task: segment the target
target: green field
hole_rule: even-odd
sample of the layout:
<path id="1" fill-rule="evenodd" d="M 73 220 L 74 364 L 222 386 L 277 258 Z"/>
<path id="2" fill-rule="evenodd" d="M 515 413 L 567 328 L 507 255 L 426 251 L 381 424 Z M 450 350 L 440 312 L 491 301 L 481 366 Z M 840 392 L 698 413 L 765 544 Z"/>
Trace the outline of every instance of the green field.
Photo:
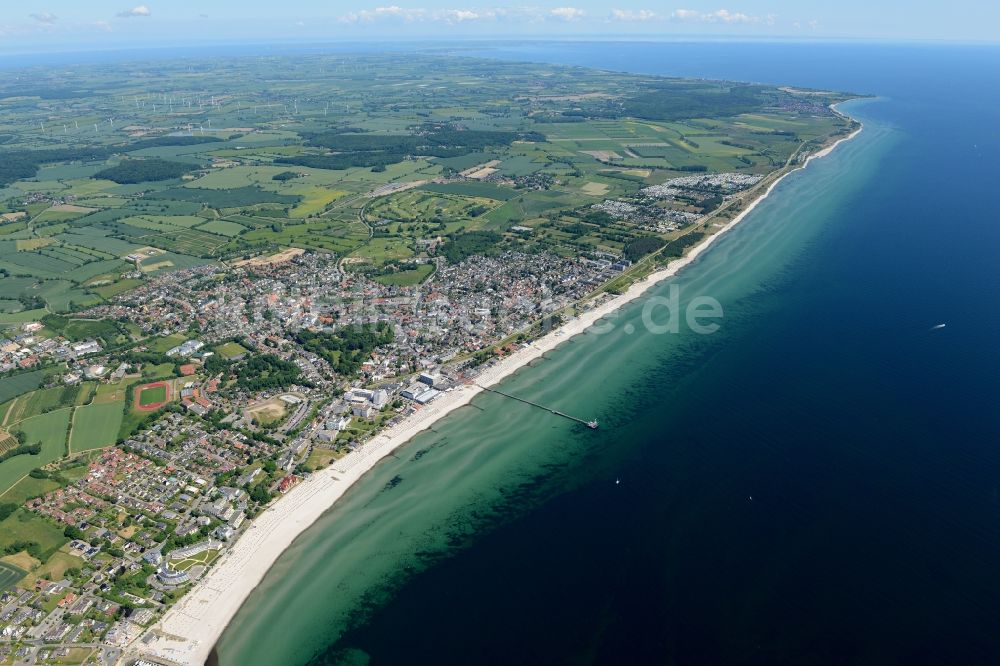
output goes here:
<path id="1" fill-rule="evenodd" d="M 137 380 L 133 378 L 124 378 L 116 383 L 102 383 L 97 385 L 96 391 L 92 401 L 94 404 L 111 403 L 120 403 L 126 400 L 126 392 L 131 385 Z"/>
<path id="2" fill-rule="evenodd" d="M 462 182 L 439 184 L 430 184 L 422 186 L 421 189 L 432 192 L 458 195 L 466 197 L 470 197 L 505 200 L 518 196 L 515 191 L 489 183 L 472 181 L 470 182 Z"/>
<path id="3" fill-rule="evenodd" d="M 164 402 L 167 398 L 167 388 L 162 385 L 140 389 L 138 405 L 143 407 Z"/>
<path id="4" fill-rule="evenodd" d="M 241 345 L 235 342 L 228 342 L 215 348 L 215 352 L 219 354 L 223 358 L 228 360 L 239 357 L 249 351 Z"/>
<path id="5" fill-rule="evenodd" d="M 0 378 L 0 403 L 5 402 L 14 397 L 38 388 L 43 382 L 45 375 L 43 371 L 39 370 L 29 372 Z"/>
<path id="6" fill-rule="evenodd" d="M 106 447 L 115 443 L 122 422 L 124 402 L 111 402 L 78 407 L 73 416 L 73 427 L 70 438 L 70 454 L 76 454 L 88 450 Z"/>
<path id="7" fill-rule="evenodd" d="M 175 363 L 164 363 L 162 364 L 147 364 L 142 367 L 142 378 L 145 380 L 156 379 L 173 376 L 175 367 Z"/>
<path id="8" fill-rule="evenodd" d="M 37 479 L 27 476 L 0 496 L 0 503 L 9 503 L 22 504 L 28 500 L 45 494 L 60 487 L 60 483 L 51 479 Z"/>
<path id="9" fill-rule="evenodd" d="M 64 544 L 69 541 L 63 534 L 63 529 L 43 518 L 23 509 L 18 509 L 6 519 L 0 523 L 0 551 L 17 542 L 30 542 L 38 544 L 40 560 L 44 562 Z"/>
<path id="10" fill-rule="evenodd" d="M 366 211 L 366 218 L 373 223 L 387 221 L 391 223 L 440 222 L 464 219 L 470 220 L 499 205 L 499 201 L 490 198 L 454 193 L 444 194 L 416 189 L 378 199 L 370 205 Z M 464 182 L 456 185 L 466 185 Z"/>
<path id="11" fill-rule="evenodd" d="M 142 284 L 143 280 L 132 278 L 130 279 L 116 280 L 110 284 L 102 285 L 94 287 L 90 287 L 89 290 L 103 299 L 110 299 L 122 293 L 124 293 Z"/>
<path id="12" fill-rule="evenodd" d="M 81 391 L 79 384 L 71 386 L 59 386 L 52 388 L 37 390 L 28 394 L 21 396 L 8 411 L 7 418 L 8 426 L 38 415 L 63 407 L 74 406 Z"/>
<path id="13" fill-rule="evenodd" d="M 172 334 L 168 336 L 158 337 L 150 340 L 148 344 L 150 350 L 159 353 L 163 353 L 174 347 L 179 345 L 187 340 L 187 336 L 180 334 Z"/>
<path id="14" fill-rule="evenodd" d="M 18 582 L 28 574 L 24 571 L 8 563 L 0 562 L 0 592 L 13 589 Z"/>
<path id="15" fill-rule="evenodd" d="M 429 277 L 434 270 L 433 264 L 421 264 L 414 269 L 395 272 L 373 278 L 377 282 L 388 285 L 405 286 L 420 284 Z"/>
<path id="16" fill-rule="evenodd" d="M 59 459 L 66 454 L 66 439 L 71 409 L 65 408 L 30 418 L 17 424 L 17 429 L 23 430 L 27 443 L 41 442 L 42 450 L 39 455 L 20 455 L 0 463 L 0 493 L 5 492 L 32 470 Z"/>
<path id="17" fill-rule="evenodd" d="M 114 322 L 106 320 L 83 319 L 58 316 L 47 316 L 42 320 L 47 329 L 64 336 L 72 341 L 81 341 L 91 339 L 103 340 L 105 344 L 123 343 L 126 339 Z"/>
<path id="18" fill-rule="evenodd" d="M 199 225 L 197 229 L 219 235 L 230 237 L 237 236 L 247 228 L 234 222 L 229 222 L 221 220 L 215 220 Z"/>

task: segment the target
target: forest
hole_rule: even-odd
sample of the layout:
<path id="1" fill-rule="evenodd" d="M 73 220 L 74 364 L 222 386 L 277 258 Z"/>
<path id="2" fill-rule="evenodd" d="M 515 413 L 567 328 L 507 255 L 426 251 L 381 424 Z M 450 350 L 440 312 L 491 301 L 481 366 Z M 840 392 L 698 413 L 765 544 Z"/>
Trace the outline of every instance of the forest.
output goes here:
<path id="1" fill-rule="evenodd" d="M 121 184 L 133 184 L 147 182 L 168 180 L 180 177 L 192 169 L 192 165 L 183 163 L 154 158 L 147 159 L 128 159 L 115 166 L 104 169 L 94 174 L 94 178 L 109 180 Z"/>
<path id="2" fill-rule="evenodd" d="M 356 375 L 364 361 L 368 360 L 377 348 L 391 343 L 394 338 L 394 331 L 392 326 L 386 322 L 346 327 L 333 332 L 314 332 L 302 329 L 297 335 L 297 339 L 304 348 L 322 357 L 330 363 L 338 373 L 350 377 Z"/>

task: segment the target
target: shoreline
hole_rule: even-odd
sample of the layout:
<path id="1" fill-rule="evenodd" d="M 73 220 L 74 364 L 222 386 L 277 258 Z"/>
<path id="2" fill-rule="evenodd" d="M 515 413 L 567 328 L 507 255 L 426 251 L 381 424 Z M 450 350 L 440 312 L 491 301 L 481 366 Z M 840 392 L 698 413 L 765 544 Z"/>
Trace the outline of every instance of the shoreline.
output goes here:
<path id="1" fill-rule="evenodd" d="M 810 155 L 800 164 L 789 169 L 770 184 L 734 218 L 662 269 L 634 283 L 624 292 L 583 313 L 542 337 L 528 343 L 482 372 L 474 382 L 444 394 L 400 423 L 386 430 L 323 470 L 315 472 L 262 512 L 245 532 L 209 571 L 145 636 L 153 638 L 147 643 L 137 641 L 125 655 L 140 654 L 188 666 L 202 666 L 240 608 L 283 552 L 307 529 L 334 505 L 349 489 L 381 460 L 450 413 L 468 404 L 487 387 L 493 386 L 574 336 L 584 333 L 601 319 L 640 297 L 659 282 L 674 276 L 694 261 L 720 237 L 740 223 L 789 175 L 808 166 L 812 160 L 829 155 L 841 144 L 854 138 L 864 130 L 861 123 L 854 131 Z M 847 117 L 831 105 L 835 113 Z"/>

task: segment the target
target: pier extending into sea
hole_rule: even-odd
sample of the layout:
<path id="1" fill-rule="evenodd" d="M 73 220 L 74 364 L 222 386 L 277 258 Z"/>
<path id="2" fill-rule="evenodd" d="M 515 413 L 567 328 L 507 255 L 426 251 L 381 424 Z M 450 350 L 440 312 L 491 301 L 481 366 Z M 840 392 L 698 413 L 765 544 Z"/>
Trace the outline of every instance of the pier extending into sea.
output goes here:
<path id="1" fill-rule="evenodd" d="M 587 420 L 576 417 L 538 403 L 495 389 L 476 384 L 482 390 L 497 394 L 544 410 L 553 414 L 585 425 L 589 428 L 594 429 L 598 429 L 598 422 L 595 420 Z"/>

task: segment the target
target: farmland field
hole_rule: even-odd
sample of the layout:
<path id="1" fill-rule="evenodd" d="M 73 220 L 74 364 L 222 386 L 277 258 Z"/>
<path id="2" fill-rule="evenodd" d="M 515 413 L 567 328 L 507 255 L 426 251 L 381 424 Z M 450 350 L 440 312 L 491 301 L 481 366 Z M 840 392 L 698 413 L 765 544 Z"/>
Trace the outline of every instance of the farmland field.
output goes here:
<path id="1" fill-rule="evenodd" d="M 79 385 L 72 386 L 62 386 L 46 389 L 37 390 L 27 395 L 21 397 L 9 411 L 7 415 L 7 424 L 13 424 L 61 407 L 68 407 L 74 405 L 81 389 Z"/>
<path id="2" fill-rule="evenodd" d="M 36 289 L 52 311 L 74 310 L 113 299 L 142 283 L 136 276 L 120 277 L 131 266 L 121 259 L 143 245 L 162 250 L 137 266 L 148 277 L 216 261 L 266 254 L 290 247 L 324 250 L 380 266 L 417 256 L 424 260 L 434 239 L 483 228 L 503 234 L 503 248 L 545 249 L 569 257 L 586 250 L 617 251 L 641 233 L 629 220 L 601 236 L 575 223 L 600 199 L 634 195 L 639 188 L 694 171 L 765 173 L 782 164 L 802 143 L 843 129 L 844 122 L 826 108 L 838 95 L 807 97 L 768 86 L 740 86 L 740 105 L 727 101 L 731 83 L 710 81 L 685 81 L 572 70 L 546 65 L 489 64 L 491 77 L 482 77 L 482 61 L 420 56 L 404 63 L 386 56 L 364 56 L 365 81 L 336 75 L 344 61 L 322 56 L 306 63 L 283 59 L 254 63 L 254 76 L 269 80 L 268 94 L 248 85 L 233 94 L 243 101 L 213 106 L 211 120 L 241 130 L 215 130 L 202 142 L 164 134 L 133 141 L 111 127 L 87 138 L 96 148 L 115 148 L 97 160 L 42 165 L 37 179 L 8 183 L 8 192 L 75 196 L 76 204 L 41 201 L 31 204 L 0 244 L 0 269 L 44 283 L 40 289 L 22 282 L 0 291 L 0 321 L 28 321 L 15 302 L 27 290 Z M 190 165 L 190 180 L 119 184 L 95 177 L 111 154 L 114 162 L 138 164 L 131 157 L 154 158 Z M 230 88 L 250 63 L 230 61 L 225 69 L 210 67 L 200 74 L 199 89 Z M 123 123 L 156 127 L 160 118 L 142 105 L 118 109 Z M 381 276 L 381 282 L 405 287 L 421 281 L 427 269 Z M 275 98 L 311 99 L 291 125 Z M 574 218 L 536 235 L 510 232 L 513 226 L 539 227 L 554 214 Z M 90 75 L 103 81 L 108 91 L 119 89 L 122 72 L 96 68 Z M 186 80 L 183 64 L 163 63 L 163 82 Z M 79 105 L 95 112 L 103 96 L 82 94 Z M 460 173 L 489 162 L 496 171 L 467 178 Z M 188 121 L 205 122 L 207 110 L 199 108 Z M 407 190 L 377 194 L 386 183 Z M 711 104 L 684 106 L 691 97 Z M 416 136 L 429 138 L 427 147 L 413 141 Z M 652 89 L 659 97 L 654 105 L 647 102 Z M 34 102 L 17 111 L 26 117 Z M 430 84 L 436 92 L 433 99 L 425 96 Z M 575 122 L 564 122 L 570 108 Z M 544 79 L 545 95 L 535 88 Z M 374 94 L 382 103 L 369 105 Z"/>
<path id="3" fill-rule="evenodd" d="M 39 370 L 23 373 L 6 377 L 0 378 L 0 403 L 5 402 L 9 399 L 35 389 L 41 386 L 45 375 L 43 371 Z"/>
<path id="4" fill-rule="evenodd" d="M 0 430 L 0 456 L 1 456 L 17 448 L 19 444 L 17 438 L 8 432 L 6 431 Z"/>
<path id="5" fill-rule="evenodd" d="M 51 479 L 37 479 L 27 476 L 13 486 L 0 496 L 0 504 L 5 503 L 9 503 L 22 504 L 29 499 L 40 496 L 60 487 L 60 483 Z"/>
<path id="6" fill-rule="evenodd" d="M 28 573 L 10 563 L 0 562 L 0 592 L 13 589 L 17 582 L 26 576 Z"/>
<path id="7" fill-rule="evenodd" d="M 30 443 L 41 442 L 42 448 L 40 455 L 19 455 L 0 463 L 0 493 L 5 492 L 32 470 L 59 459 L 66 454 L 66 439 L 71 409 L 64 408 L 21 421 L 16 427 L 25 433 L 26 441 Z"/>
<path id="8" fill-rule="evenodd" d="M 73 416 L 73 428 L 71 432 L 69 447 L 72 455 L 88 450 L 109 446 L 115 443 L 123 416 L 124 402 L 111 402 L 78 407 Z"/>
<path id="9" fill-rule="evenodd" d="M 196 229 L 228 237 L 237 236 L 247 228 L 234 222 L 229 222 L 221 220 L 214 220 L 202 224 Z"/>
<path id="10" fill-rule="evenodd" d="M 518 194 L 512 190 L 500 187 L 491 183 L 475 182 L 458 182 L 443 184 L 432 184 L 424 185 L 419 189 L 437 193 L 458 195 L 468 197 L 503 200 L 514 198 Z"/>

